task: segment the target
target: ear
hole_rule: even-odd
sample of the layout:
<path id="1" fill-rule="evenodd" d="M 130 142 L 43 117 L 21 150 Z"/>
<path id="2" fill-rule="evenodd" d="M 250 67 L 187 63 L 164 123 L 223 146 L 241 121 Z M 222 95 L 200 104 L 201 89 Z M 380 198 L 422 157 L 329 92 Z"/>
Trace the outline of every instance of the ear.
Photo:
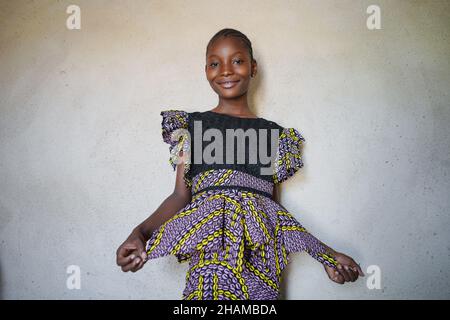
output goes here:
<path id="1" fill-rule="evenodd" d="M 256 76 L 257 72 L 257 64 L 256 60 L 253 60 L 251 70 L 251 74 L 254 76 L 252 77 Z"/>

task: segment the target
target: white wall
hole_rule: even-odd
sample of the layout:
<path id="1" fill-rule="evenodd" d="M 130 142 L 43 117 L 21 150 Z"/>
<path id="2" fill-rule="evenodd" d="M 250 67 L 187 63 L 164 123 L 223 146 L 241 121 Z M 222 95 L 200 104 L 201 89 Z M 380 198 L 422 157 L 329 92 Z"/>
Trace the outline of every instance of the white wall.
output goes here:
<path id="1" fill-rule="evenodd" d="M 168 146 L 162 142 L 159 111 L 173 107 L 195 112 L 212 109 L 218 102 L 204 75 L 204 53 L 209 38 L 220 29 L 228 26 L 242 31 L 252 40 L 260 71 L 251 90 L 251 104 L 258 115 L 298 129 L 305 136 L 304 169 L 283 186 L 282 202 L 308 229 L 327 244 L 355 258 L 365 268 L 377 264 L 382 270 L 382 290 L 369 290 L 364 279 L 341 286 L 329 281 L 321 265 L 304 253 L 295 255 L 285 274 L 283 294 L 286 299 L 362 299 L 450 298 L 449 239 L 449 159 L 450 9 L 449 1 L 375 1 L 381 8 L 382 30 L 366 29 L 367 8 L 374 1 L 142 1 L 1 1 L 0 11 L 0 296 L 7 299 L 145 298 L 180 299 L 188 264 L 178 264 L 174 256 L 154 260 L 137 273 L 122 273 L 115 263 L 115 250 L 135 225 L 151 214 L 173 189 L 175 175 L 168 163 Z M 81 8 L 81 30 L 68 30 L 65 25 L 67 5 L 78 4 Z M 81 267 L 81 290 L 66 289 L 66 267 L 73 264 Z"/>

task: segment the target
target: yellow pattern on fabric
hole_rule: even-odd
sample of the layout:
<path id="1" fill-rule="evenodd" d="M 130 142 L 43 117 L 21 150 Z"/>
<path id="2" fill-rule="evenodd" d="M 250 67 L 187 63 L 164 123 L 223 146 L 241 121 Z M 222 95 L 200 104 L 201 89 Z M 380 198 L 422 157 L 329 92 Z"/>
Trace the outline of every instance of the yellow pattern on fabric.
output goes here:
<path id="1" fill-rule="evenodd" d="M 284 264 L 287 265 L 288 263 L 287 254 L 285 246 L 284 245 L 280 248 L 282 249 L 282 253 Z"/>
<path id="2" fill-rule="evenodd" d="M 224 295 L 224 296 L 232 299 L 233 300 L 239 300 L 237 296 L 230 292 L 231 291 L 219 289 L 218 292 L 219 295 Z"/>
<path id="3" fill-rule="evenodd" d="M 194 202 L 195 201 L 200 197 L 206 193 L 206 191 L 202 191 L 204 192 L 201 192 L 192 197 L 191 202 Z"/>
<path id="4" fill-rule="evenodd" d="M 200 177 L 197 182 L 194 188 L 194 191 L 192 192 L 197 192 L 200 186 L 203 181 L 213 170 L 210 170 L 206 171 L 200 174 Z"/>
<path id="5" fill-rule="evenodd" d="M 282 211 L 277 211 L 277 214 L 280 215 L 290 217 L 288 218 L 293 218 L 293 215 L 288 212 Z"/>
<path id="6" fill-rule="evenodd" d="M 167 224 L 176 219 L 180 217 L 183 217 L 189 215 L 194 212 L 197 211 L 197 208 L 192 208 L 194 209 L 187 210 L 175 215 L 169 219 L 161 226 L 158 234 L 155 240 L 155 241 L 151 247 L 147 252 L 147 255 L 149 255 L 158 245 L 159 244 L 164 232 L 164 230 Z"/>
<path id="7" fill-rule="evenodd" d="M 263 263 L 266 267 L 265 266 L 265 271 L 266 273 L 270 272 L 268 265 L 268 260 L 267 262 L 266 254 L 265 245 L 263 244 L 262 243 L 261 248 L 260 255 L 262 259 Z"/>
<path id="8" fill-rule="evenodd" d="M 249 200 L 248 203 L 250 207 L 251 211 L 249 211 L 253 214 L 261 228 L 268 239 L 272 239 L 272 237 L 268 231 L 267 228 L 265 224 L 262 220 L 254 206 L 252 201 Z"/>
<path id="9" fill-rule="evenodd" d="M 275 283 L 262 272 L 255 267 L 250 262 L 246 261 L 246 265 L 248 269 L 262 280 L 267 284 L 273 288 L 273 289 L 278 291 L 279 288 L 276 283 Z"/>
<path id="10" fill-rule="evenodd" d="M 215 186 L 222 185 L 224 181 L 228 176 L 232 174 L 233 170 L 231 169 L 228 170 L 224 173 L 222 177 L 220 177 L 218 181 L 214 184 Z"/>
<path id="11" fill-rule="evenodd" d="M 279 283 L 281 280 L 281 270 L 279 262 L 278 254 L 277 241 L 277 237 L 279 229 L 279 225 L 278 221 L 275 228 L 274 245 L 275 260 L 276 270 L 276 275 L 278 279 Z"/>
<path id="12" fill-rule="evenodd" d="M 200 251 L 199 260 L 199 264 L 203 262 L 204 260 L 205 253 L 204 251 Z M 191 270 L 192 271 L 196 268 L 192 268 L 188 270 L 186 276 L 186 282 L 188 282 L 191 274 Z M 198 264 L 197 265 L 198 267 Z"/>
<path id="13" fill-rule="evenodd" d="M 297 135 L 294 128 L 287 128 L 282 131 L 279 137 L 279 141 L 280 140 L 289 136 L 289 138 L 296 142 L 296 144 L 292 143 L 292 141 L 289 143 L 290 140 L 287 140 L 288 146 L 286 153 L 280 157 L 280 150 L 277 150 L 276 161 L 276 166 L 279 167 L 284 163 L 288 173 L 292 168 L 296 168 L 292 166 L 291 159 L 292 158 L 298 159 L 302 160 L 302 156 L 299 149 L 298 150 L 297 144 L 302 144 L 302 140 Z M 274 184 L 278 184 L 280 182 L 277 172 L 272 175 Z"/>
<path id="14" fill-rule="evenodd" d="M 230 247 L 228 244 L 226 247 L 225 253 L 224 260 L 227 260 L 229 253 Z"/>
<path id="15" fill-rule="evenodd" d="M 305 233 L 309 233 L 308 232 L 305 228 L 297 226 L 284 226 L 280 229 L 283 231 L 300 231 Z"/>
<path id="16" fill-rule="evenodd" d="M 267 219 L 268 219 L 268 216 L 261 210 L 256 211 L 263 216 Z"/>
<path id="17" fill-rule="evenodd" d="M 202 241 L 197 244 L 196 249 L 200 251 L 201 250 L 206 246 L 208 245 L 208 243 L 212 241 L 216 238 L 224 234 L 224 232 L 226 236 L 231 239 L 232 242 L 236 242 L 236 238 L 234 234 L 229 230 L 225 228 L 226 229 L 220 229 L 209 235 L 205 237 Z"/>
<path id="18" fill-rule="evenodd" d="M 203 278 L 205 278 L 201 275 L 199 276 L 198 293 L 198 299 L 200 300 L 202 299 L 203 287 Z"/>
<path id="19" fill-rule="evenodd" d="M 336 266 L 338 263 L 334 258 L 326 254 L 322 253 L 318 253 L 319 257 L 320 256 L 324 259 Z"/>
<path id="20" fill-rule="evenodd" d="M 280 231 L 297 231 L 308 232 L 304 228 L 296 226 L 282 226 L 277 222 L 274 235 L 270 234 L 264 221 L 269 216 L 262 210 L 258 210 L 254 205 L 258 203 L 259 195 L 255 193 L 245 191 L 241 193 L 247 200 L 249 211 L 244 210 L 240 202 L 227 195 L 221 194 L 216 194 L 208 197 L 207 200 L 223 199 L 225 202 L 233 205 L 233 210 L 223 207 L 214 211 L 197 223 L 180 239 L 171 252 L 171 254 L 177 254 L 184 243 L 204 225 L 215 217 L 224 213 L 229 214 L 232 219 L 231 224 L 239 221 L 242 227 L 244 236 L 240 240 L 229 229 L 224 227 L 205 236 L 200 242 L 195 245 L 200 254 L 200 261 L 188 270 L 186 277 L 186 282 L 188 282 L 193 272 L 197 269 L 213 264 L 225 267 L 232 272 L 240 285 L 240 289 L 244 297 L 249 300 L 248 288 L 242 274 L 244 266 L 269 286 L 278 292 L 279 287 L 277 283 L 269 278 L 268 274 L 270 271 L 267 261 L 266 252 L 266 243 L 255 243 L 251 237 L 245 216 L 249 215 L 254 218 L 261 230 L 268 239 L 273 240 L 275 258 L 276 274 L 278 281 L 281 281 L 280 250 L 286 265 L 287 263 L 287 256 L 286 251 L 283 245 L 279 243 L 277 237 Z M 240 242 L 237 254 L 236 265 L 235 268 L 226 261 L 218 261 L 218 252 L 214 252 L 211 260 L 205 260 L 205 247 L 219 237 L 225 235 L 233 243 Z M 244 259 L 244 252 L 247 244 L 253 249 L 260 246 L 260 254 L 265 268 L 260 270 L 254 265 Z M 221 295 L 234 300 L 238 300 L 238 297 L 229 291 L 220 289 L 218 281 L 218 276 L 215 272 L 213 275 L 213 299 L 217 300 Z M 198 208 L 194 208 L 185 212 L 181 212 L 173 217 L 164 224 L 159 232 L 156 240 L 149 252 L 153 250 L 159 243 L 167 223 L 176 219 L 195 212 Z M 200 299 L 204 298 L 203 285 L 205 281 L 205 277 L 200 275 L 199 281 L 196 290 L 184 298 L 190 300 L 196 298 Z M 289 212 L 281 211 L 275 212 L 279 216 L 293 217 Z M 205 172 L 196 184 L 195 188 L 199 188 L 201 182 L 210 172 Z M 223 182 L 232 170 L 228 170 L 220 179 L 216 185 Z M 230 252 L 230 245 L 226 245 L 224 260 L 228 259 Z M 197 194 L 193 199 L 197 199 L 206 193 L 206 191 Z M 324 254 L 324 259 L 333 259 Z M 240 212 L 243 215 L 238 219 Z"/>
<path id="21" fill-rule="evenodd" d="M 214 273 L 213 276 L 213 288 L 212 286 L 213 292 L 213 300 L 218 300 L 218 277 L 216 273 Z"/>
<path id="22" fill-rule="evenodd" d="M 200 229 L 200 228 L 210 220 L 216 216 L 218 216 L 225 212 L 230 214 L 231 210 L 225 210 L 222 208 L 214 211 L 205 218 L 204 218 L 186 233 L 173 249 L 170 254 L 175 254 L 180 250 L 182 245 L 187 241 L 187 239 Z"/>
<path id="23" fill-rule="evenodd" d="M 198 296 L 198 290 L 195 290 L 195 291 L 191 293 L 187 298 L 186 296 L 186 300 L 192 300 L 193 297 Z"/>
<path id="24" fill-rule="evenodd" d="M 190 271 L 191 272 L 198 268 L 202 268 L 209 265 L 213 264 L 223 266 L 232 271 L 234 275 L 238 280 L 242 287 L 242 291 L 247 300 L 248 298 L 249 300 L 248 290 L 247 292 L 248 289 L 243 278 L 241 274 L 242 273 L 237 270 L 237 268 L 233 268 L 230 264 L 225 261 L 219 261 L 215 262 L 210 260 L 203 260 L 205 261 L 200 261 L 198 264 L 193 266 Z"/>

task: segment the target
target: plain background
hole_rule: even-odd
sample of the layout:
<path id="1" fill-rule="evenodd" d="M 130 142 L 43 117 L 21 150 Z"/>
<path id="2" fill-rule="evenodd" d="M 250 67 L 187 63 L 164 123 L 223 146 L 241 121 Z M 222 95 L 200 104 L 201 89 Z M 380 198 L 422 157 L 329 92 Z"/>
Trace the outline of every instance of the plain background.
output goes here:
<path id="1" fill-rule="evenodd" d="M 168 162 L 168 146 L 162 142 L 160 110 L 206 111 L 216 106 L 217 98 L 207 81 L 204 72 L 206 42 L 219 30 L 228 26 L 244 32 L 251 40 L 260 71 L 251 86 L 249 102 L 257 115 L 297 129 L 305 136 L 304 167 L 282 187 L 281 203 L 312 233 L 330 246 L 355 258 L 365 270 L 372 264 L 381 269 L 381 289 L 368 289 L 365 278 L 342 286 L 329 281 L 321 265 L 305 253 L 296 253 L 284 274 L 283 295 L 284 299 L 371 299 L 450 298 L 449 194 L 450 152 L 449 128 L 450 42 L 450 1 L 204 1 L 0 1 L 0 11 L 0 297 L 7 299 L 129 299 L 180 299 L 188 264 L 178 264 L 174 256 L 153 260 L 137 273 L 123 273 L 115 263 L 115 251 L 134 227 L 153 212 L 174 187 L 175 175 Z M 81 7 L 81 30 L 66 29 L 66 7 L 73 3 Z M 381 6 L 381 30 L 368 30 L 366 8 L 373 3 Z M 81 272 L 81 290 L 69 290 L 65 284 L 69 265 L 79 265 Z"/>

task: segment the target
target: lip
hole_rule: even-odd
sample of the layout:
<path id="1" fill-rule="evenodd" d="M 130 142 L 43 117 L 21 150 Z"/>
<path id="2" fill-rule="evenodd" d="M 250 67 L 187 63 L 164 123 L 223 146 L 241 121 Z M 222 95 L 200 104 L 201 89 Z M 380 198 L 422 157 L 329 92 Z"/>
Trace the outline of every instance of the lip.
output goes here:
<path id="1" fill-rule="evenodd" d="M 217 83 L 222 87 L 226 89 L 232 88 L 241 80 L 238 80 L 234 81 L 223 81 Z"/>

